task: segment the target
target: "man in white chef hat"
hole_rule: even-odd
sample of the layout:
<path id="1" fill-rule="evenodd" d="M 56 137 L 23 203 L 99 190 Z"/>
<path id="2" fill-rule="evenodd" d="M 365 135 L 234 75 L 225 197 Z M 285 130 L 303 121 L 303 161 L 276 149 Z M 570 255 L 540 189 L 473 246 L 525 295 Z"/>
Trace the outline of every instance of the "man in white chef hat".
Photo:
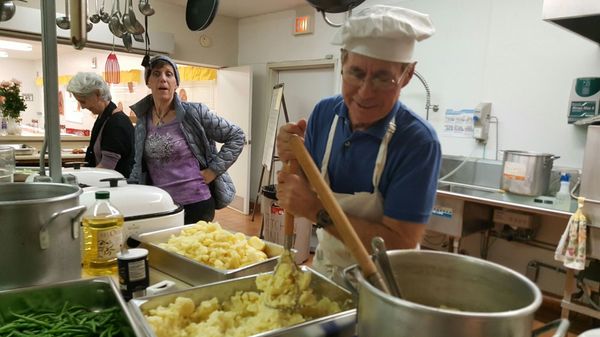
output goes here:
<path id="1" fill-rule="evenodd" d="M 290 135 L 297 134 L 304 138 L 305 145 L 366 248 L 370 250 L 372 237 L 378 236 L 384 239 L 388 249 L 410 249 L 418 247 L 430 215 L 435 196 L 441 158 L 441 146 L 435 131 L 427 122 L 399 101 L 402 88 L 406 86 L 413 76 L 416 63 L 413 58 L 415 44 L 431 36 L 435 30 L 428 15 L 400 7 L 379 5 L 362 10 L 350 17 L 334 38 L 333 44 L 341 45 L 342 77 L 342 94 L 321 100 L 314 109 L 308 121 L 301 120 L 281 127 L 277 137 L 278 156 L 284 161 L 295 159 L 288 142 Z M 305 217 L 316 223 L 319 242 L 313 262 L 314 268 L 338 281 L 342 269 L 356 263 L 351 252 L 346 249 L 321 201 L 302 174 L 279 172 L 277 197 L 280 205 L 297 217 Z"/>

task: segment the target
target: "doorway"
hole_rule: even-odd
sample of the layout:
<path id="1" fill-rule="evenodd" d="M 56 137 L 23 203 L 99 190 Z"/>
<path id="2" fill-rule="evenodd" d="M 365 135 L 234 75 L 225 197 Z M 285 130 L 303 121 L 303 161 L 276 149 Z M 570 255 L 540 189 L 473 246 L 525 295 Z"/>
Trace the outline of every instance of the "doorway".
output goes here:
<path id="1" fill-rule="evenodd" d="M 268 63 L 268 85 L 267 92 L 271 93 L 274 86 L 279 83 L 284 83 L 284 93 L 283 93 L 290 122 L 296 122 L 301 119 L 308 119 L 315 105 L 322 99 L 340 92 L 340 87 L 339 64 L 338 59 L 330 58 L 326 59 L 310 60 L 273 63 Z M 265 172 L 268 176 L 262 177 L 263 181 L 262 185 L 269 185 L 273 180 L 273 174 L 282 168 L 281 163 L 275 161 L 270 172 Z M 280 126 L 286 123 L 283 111 L 282 109 L 278 125 Z"/>

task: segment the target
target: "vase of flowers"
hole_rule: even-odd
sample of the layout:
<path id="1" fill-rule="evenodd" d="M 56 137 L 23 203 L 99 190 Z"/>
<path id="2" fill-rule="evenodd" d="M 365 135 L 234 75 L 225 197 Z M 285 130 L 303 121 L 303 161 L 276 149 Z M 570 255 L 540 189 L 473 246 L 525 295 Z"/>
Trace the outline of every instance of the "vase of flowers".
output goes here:
<path id="1" fill-rule="evenodd" d="M 21 118 L 21 112 L 25 110 L 27 106 L 20 92 L 21 82 L 15 79 L 12 80 L 0 82 L 0 109 L 3 118 L 7 119 L 7 133 L 13 135 L 19 135 L 21 132 L 20 124 Z"/>

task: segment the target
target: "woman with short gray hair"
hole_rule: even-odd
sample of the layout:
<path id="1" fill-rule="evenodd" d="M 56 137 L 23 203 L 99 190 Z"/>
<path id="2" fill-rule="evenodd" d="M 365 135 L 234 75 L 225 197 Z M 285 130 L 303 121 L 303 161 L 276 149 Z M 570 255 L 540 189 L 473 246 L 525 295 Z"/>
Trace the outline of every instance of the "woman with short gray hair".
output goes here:
<path id="1" fill-rule="evenodd" d="M 85 159 L 87 166 L 111 169 L 118 171 L 126 178 L 130 176 L 134 158 L 134 129 L 130 119 L 112 101 L 110 89 L 102 77 L 97 74 L 89 72 L 79 72 L 68 82 L 67 91 L 71 93 L 79 103 L 82 108 L 87 109 L 98 117 L 92 129 L 89 145 L 87 149 Z"/>

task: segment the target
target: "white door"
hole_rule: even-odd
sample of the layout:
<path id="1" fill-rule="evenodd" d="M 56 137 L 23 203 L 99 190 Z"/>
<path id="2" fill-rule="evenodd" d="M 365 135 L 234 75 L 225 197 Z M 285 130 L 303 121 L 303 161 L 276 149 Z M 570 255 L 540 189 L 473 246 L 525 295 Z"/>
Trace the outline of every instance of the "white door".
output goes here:
<path id="1" fill-rule="evenodd" d="M 236 188 L 236 196 L 229 207 L 237 210 L 244 214 L 249 214 L 250 188 L 250 177 L 251 155 L 250 151 L 251 119 L 252 93 L 252 71 L 250 66 L 236 67 L 219 69 L 217 79 L 217 87 L 215 95 L 215 109 L 218 114 L 242 128 L 246 136 L 246 143 L 242 152 L 235 163 L 229 168 L 228 172 L 231 176 Z"/>
<path id="2" fill-rule="evenodd" d="M 285 100 L 289 121 L 294 123 L 301 119 L 308 119 L 316 104 L 322 99 L 335 94 L 335 80 L 334 69 L 333 65 L 331 67 L 282 70 L 278 70 L 278 83 L 284 83 L 284 88 L 283 95 Z M 275 162 L 272 174 L 282 169 L 281 163 Z M 279 122 L 279 126 L 285 124 L 284 112 L 282 107 Z"/>
<path id="3" fill-rule="evenodd" d="M 334 83 L 334 67 L 329 68 L 307 69 L 281 70 L 278 73 L 278 83 L 284 83 L 284 95 L 290 122 L 297 122 L 300 118 L 308 119 L 309 116 L 317 102 L 326 97 L 333 95 Z M 282 111 L 280 118 L 281 125 L 285 122 Z"/>

